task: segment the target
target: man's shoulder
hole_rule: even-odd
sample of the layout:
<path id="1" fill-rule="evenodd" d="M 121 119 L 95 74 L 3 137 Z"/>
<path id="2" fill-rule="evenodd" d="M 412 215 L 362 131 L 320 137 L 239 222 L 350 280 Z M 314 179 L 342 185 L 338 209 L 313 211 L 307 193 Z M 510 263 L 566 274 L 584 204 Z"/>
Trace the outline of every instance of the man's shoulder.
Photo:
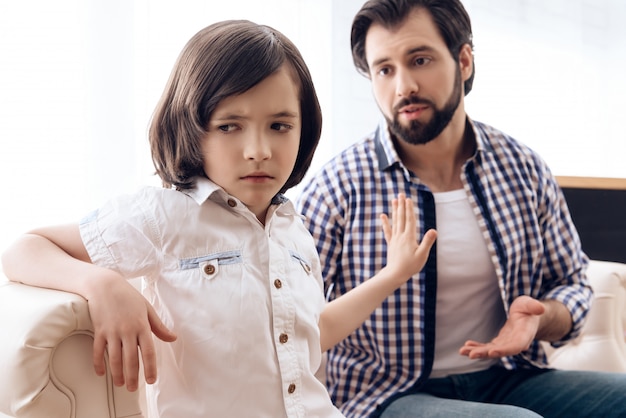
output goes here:
<path id="1" fill-rule="evenodd" d="M 363 178 L 362 174 L 366 171 L 371 171 L 374 167 L 378 166 L 376 151 L 376 138 L 375 133 L 371 133 L 346 147 L 334 155 L 325 162 L 315 171 L 311 173 L 296 201 L 296 205 L 299 209 L 303 200 L 311 199 L 313 195 L 322 199 L 331 196 L 336 196 L 348 193 L 347 190 L 354 186 L 356 180 Z"/>
<path id="2" fill-rule="evenodd" d="M 472 121 L 475 131 L 477 135 L 477 139 L 487 151 L 492 151 L 498 153 L 504 153 L 508 154 L 512 152 L 515 154 L 525 154 L 531 156 L 537 156 L 537 153 L 529 146 L 521 140 L 517 139 L 500 129 L 486 123 L 478 121 Z"/>
<path id="3" fill-rule="evenodd" d="M 475 131 L 478 136 L 477 140 L 480 144 L 481 152 L 482 157 L 479 164 L 486 171 L 494 172 L 505 171 L 509 173 L 515 172 L 519 175 L 534 177 L 538 176 L 543 177 L 549 174 L 550 170 L 547 163 L 540 154 L 522 141 L 513 137 L 499 129 L 485 123 L 473 121 Z"/>

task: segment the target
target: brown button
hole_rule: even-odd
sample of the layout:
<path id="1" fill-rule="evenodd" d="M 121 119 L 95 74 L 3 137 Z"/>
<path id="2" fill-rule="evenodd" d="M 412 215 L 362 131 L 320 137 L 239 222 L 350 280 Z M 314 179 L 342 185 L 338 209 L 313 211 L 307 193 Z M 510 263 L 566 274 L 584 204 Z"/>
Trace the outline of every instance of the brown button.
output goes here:
<path id="1" fill-rule="evenodd" d="M 280 279 L 275 279 L 274 284 L 274 286 L 278 289 L 282 288 L 282 283 Z"/>
<path id="2" fill-rule="evenodd" d="M 294 393 L 296 389 L 296 385 L 292 383 L 288 387 L 288 392 L 289 394 L 293 394 Z"/>
<path id="3" fill-rule="evenodd" d="M 288 339 L 288 335 L 284 333 L 282 333 L 281 335 L 280 333 L 279 339 L 280 343 L 284 344 L 287 343 Z"/>
<path id="4" fill-rule="evenodd" d="M 227 204 L 231 207 L 235 207 L 237 204 L 235 200 L 231 198 L 227 200 Z"/>
<path id="5" fill-rule="evenodd" d="M 303 264 L 303 267 L 306 272 L 306 273 L 310 273 L 311 271 L 311 267 L 307 264 Z"/>
<path id="6" fill-rule="evenodd" d="M 214 274 L 215 272 L 215 266 L 211 264 L 206 264 L 203 269 L 205 274 L 210 275 Z"/>

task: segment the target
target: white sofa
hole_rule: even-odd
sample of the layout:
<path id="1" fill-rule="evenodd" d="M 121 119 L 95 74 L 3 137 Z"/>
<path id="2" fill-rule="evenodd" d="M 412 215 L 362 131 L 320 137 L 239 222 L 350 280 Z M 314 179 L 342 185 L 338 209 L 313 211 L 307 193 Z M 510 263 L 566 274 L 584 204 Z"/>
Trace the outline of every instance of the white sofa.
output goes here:
<path id="1" fill-rule="evenodd" d="M 3 337 L 0 346 L 0 416 L 24 418 L 142 418 L 143 390 L 133 393 L 113 385 L 110 376 L 98 377 L 93 370 L 91 359 L 92 340 L 92 328 L 86 300 L 74 294 L 7 282 L 0 284 L 0 329 Z M 556 350 L 548 347 L 550 362 L 555 368 L 617 371 L 626 372 L 626 344 L 624 339 L 626 328 L 626 264 L 592 261 L 589 270 L 589 277 L 596 296 L 588 321 L 581 336 L 571 344 Z"/>
<path id="2" fill-rule="evenodd" d="M 591 285 L 594 290 L 594 301 L 582 333 L 577 339 L 567 345 L 555 350 L 545 344 L 551 366 L 560 369 L 587 370 L 596 370 L 626 373 L 626 264 L 601 261 L 591 261 L 588 271 L 588 275 Z"/>

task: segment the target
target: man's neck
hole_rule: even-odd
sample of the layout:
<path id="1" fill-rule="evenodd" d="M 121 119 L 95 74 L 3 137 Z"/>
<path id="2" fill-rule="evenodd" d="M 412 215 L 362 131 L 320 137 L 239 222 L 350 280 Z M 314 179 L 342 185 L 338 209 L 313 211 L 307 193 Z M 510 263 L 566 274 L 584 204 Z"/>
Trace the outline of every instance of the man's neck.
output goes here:
<path id="1" fill-rule="evenodd" d="M 414 145 L 395 139 L 394 143 L 401 159 L 407 168 L 420 178 L 433 192 L 443 192 L 459 189 L 463 187 L 461 180 L 461 171 L 464 163 L 474 152 L 476 146 L 473 132 L 464 112 L 457 114 L 440 135 L 428 143 L 420 145 Z"/>

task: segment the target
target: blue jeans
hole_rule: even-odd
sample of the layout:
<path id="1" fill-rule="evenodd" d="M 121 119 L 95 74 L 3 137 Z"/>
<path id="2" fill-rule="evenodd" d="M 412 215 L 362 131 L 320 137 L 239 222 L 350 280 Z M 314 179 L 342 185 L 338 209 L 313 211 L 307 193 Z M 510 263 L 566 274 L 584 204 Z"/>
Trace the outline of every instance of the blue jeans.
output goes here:
<path id="1" fill-rule="evenodd" d="M 494 367 L 484 371 L 428 380 L 418 393 L 409 394 L 396 399 L 386 406 L 380 417 L 385 418 L 448 417 L 474 417 L 478 418 L 505 417 L 546 417 L 596 417 L 609 418 L 626 417 L 626 373 L 612 373 L 554 370 L 522 370 L 510 371 L 500 367 Z"/>

